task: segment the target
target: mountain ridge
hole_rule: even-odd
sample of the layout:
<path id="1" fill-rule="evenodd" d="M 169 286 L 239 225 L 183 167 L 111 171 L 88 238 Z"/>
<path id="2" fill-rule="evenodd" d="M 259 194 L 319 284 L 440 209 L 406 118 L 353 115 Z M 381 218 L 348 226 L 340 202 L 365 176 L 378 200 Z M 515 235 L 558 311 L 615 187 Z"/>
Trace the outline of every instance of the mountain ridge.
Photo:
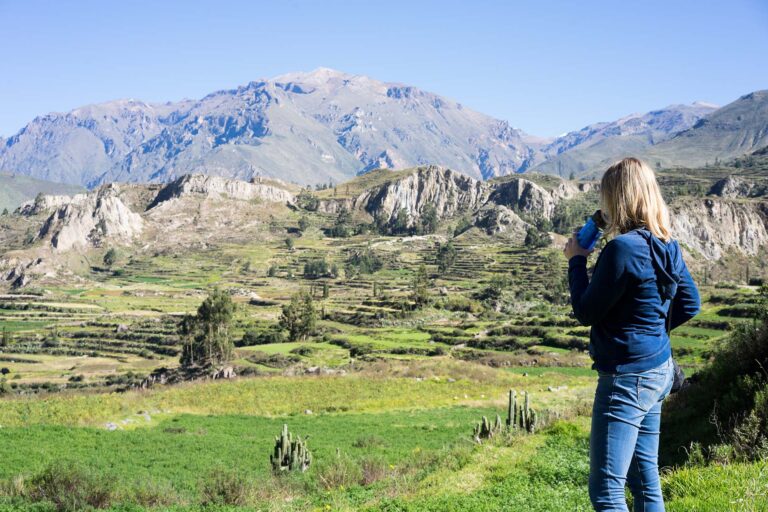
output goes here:
<path id="1" fill-rule="evenodd" d="M 474 178 L 485 179 L 533 170 L 566 176 L 586 174 L 625 154 L 654 157 L 658 162 L 679 162 L 666 153 L 675 153 L 675 144 L 663 145 L 684 132 L 698 133 L 694 127 L 720 109 L 701 101 L 688 105 L 676 104 L 643 114 L 631 114 L 614 121 L 596 123 L 553 139 L 534 136 L 506 122 L 473 110 L 453 100 L 400 82 L 385 82 L 363 75 L 356 75 L 321 67 L 313 71 L 288 73 L 213 92 L 197 100 L 184 99 L 177 102 L 154 103 L 125 99 L 83 106 L 66 113 L 52 113 L 40 116 L 0 144 L 0 169 L 41 178 L 92 187 L 109 182 L 170 182 L 182 175 L 198 173 L 248 180 L 257 176 L 272 177 L 303 184 L 337 183 L 377 168 L 394 169 L 433 164 L 456 169 Z M 700 157 L 703 145 L 693 143 Z"/>

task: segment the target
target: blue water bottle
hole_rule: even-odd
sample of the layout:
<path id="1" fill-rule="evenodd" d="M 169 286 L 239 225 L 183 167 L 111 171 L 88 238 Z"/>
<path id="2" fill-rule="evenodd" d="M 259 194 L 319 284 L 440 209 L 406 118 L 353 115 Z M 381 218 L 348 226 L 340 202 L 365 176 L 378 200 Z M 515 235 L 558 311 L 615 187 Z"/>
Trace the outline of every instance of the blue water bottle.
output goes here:
<path id="1" fill-rule="evenodd" d="M 592 250 L 602 235 L 605 226 L 605 222 L 602 215 L 601 210 L 597 210 L 586 222 L 584 226 L 579 230 L 576 236 L 579 246 L 587 250 Z"/>

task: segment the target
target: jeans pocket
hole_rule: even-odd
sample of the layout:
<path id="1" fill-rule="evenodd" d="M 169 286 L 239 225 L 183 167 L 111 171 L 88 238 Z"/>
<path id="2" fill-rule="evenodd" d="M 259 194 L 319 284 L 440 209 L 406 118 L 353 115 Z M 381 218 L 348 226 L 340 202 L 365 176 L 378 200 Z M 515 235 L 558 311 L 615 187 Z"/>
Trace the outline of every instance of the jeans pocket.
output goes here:
<path id="1" fill-rule="evenodd" d="M 638 380 L 638 405 L 644 410 L 649 410 L 659 401 L 666 390 L 668 379 L 666 373 L 655 373 L 645 376 L 641 376 Z"/>

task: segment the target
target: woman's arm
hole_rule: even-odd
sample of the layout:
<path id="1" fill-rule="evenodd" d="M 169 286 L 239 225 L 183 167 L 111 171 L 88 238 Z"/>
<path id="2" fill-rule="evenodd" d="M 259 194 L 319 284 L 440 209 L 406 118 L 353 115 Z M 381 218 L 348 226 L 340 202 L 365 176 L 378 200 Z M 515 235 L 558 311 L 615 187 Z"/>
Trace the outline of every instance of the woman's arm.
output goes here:
<path id="1" fill-rule="evenodd" d="M 582 325 L 588 326 L 600 321 L 622 295 L 626 289 L 627 276 L 625 265 L 627 257 L 624 246 L 615 239 L 604 246 L 600 255 L 591 280 L 587 277 L 586 262 L 586 256 L 576 255 L 570 258 L 568 274 L 572 308 L 576 317 Z"/>
<path id="2" fill-rule="evenodd" d="M 678 245 L 677 252 L 679 263 L 682 268 L 680 272 L 681 278 L 679 282 L 675 296 L 673 300 L 670 323 L 670 331 L 694 317 L 700 310 L 700 296 L 698 290 L 682 257 L 679 246 Z"/>

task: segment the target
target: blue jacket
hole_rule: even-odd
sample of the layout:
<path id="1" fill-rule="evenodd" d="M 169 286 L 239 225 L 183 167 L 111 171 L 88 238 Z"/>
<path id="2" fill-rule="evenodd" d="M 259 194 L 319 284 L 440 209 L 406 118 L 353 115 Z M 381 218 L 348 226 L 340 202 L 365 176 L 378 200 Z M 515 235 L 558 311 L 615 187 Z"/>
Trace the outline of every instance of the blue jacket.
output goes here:
<path id="1" fill-rule="evenodd" d="M 587 275 L 586 257 L 577 255 L 570 258 L 568 274 L 572 306 L 575 316 L 582 324 L 591 326 L 589 347 L 594 369 L 611 373 L 634 372 L 653 368 L 665 362 L 671 354 L 669 337 L 666 331 L 666 316 L 670 301 L 674 297 L 671 313 L 671 330 L 695 316 L 700 311 L 700 296 L 683 259 L 679 245 L 675 240 L 666 243 L 654 236 L 646 229 L 636 229 L 616 237 L 606 244 L 598 257 L 591 281 Z"/>

